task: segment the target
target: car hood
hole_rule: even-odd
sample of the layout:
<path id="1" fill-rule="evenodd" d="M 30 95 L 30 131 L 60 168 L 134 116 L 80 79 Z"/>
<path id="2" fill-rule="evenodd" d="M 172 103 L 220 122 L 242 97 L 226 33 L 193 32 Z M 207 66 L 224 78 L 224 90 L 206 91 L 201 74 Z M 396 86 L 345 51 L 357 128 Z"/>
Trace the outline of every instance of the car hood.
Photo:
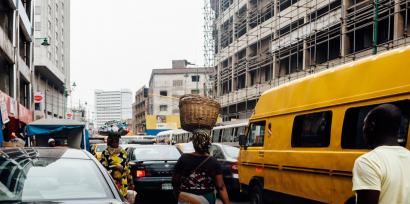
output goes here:
<path id="1" fill-rule="evenodd" d="M 22 201 L 15 202 L 11 202 L 9 201 L 6 203 L 11 204 L 81 204 L 79 203 L 84 204 L 128 204 L 127 202 L 123 202 L 113 199 L 108 199 L 106 200 L 91 201 L 89 200 L 75 200 L 71 201 L 67 200 L 61 201 L 46 201 L 28 202 L 20 202 Z M 0 201 L 0 203 L 6 202 L 4 201 Z"/>

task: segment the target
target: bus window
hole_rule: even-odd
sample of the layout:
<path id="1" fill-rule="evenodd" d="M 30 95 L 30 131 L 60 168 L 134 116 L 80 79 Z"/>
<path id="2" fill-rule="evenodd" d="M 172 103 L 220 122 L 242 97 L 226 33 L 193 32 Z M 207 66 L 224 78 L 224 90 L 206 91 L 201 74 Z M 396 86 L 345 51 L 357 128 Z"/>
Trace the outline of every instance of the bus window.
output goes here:
<path id="1" fill-rule="evenodd" d="M 233 142 L 231 141 L 232 133 L 233 129 L 231 128 L 227 129 L 225 129 L 223 133 L 223 141 L 221 142 Z"/>
<path id="2" fill-rule="evenodd" d="M 233 141 L 234 142 L 240 141 L 238 139 L 240 134 L 245 134 L 245 128 L 246 128 L 244 125 L 243 127 L 239 127 L 235 128 L 234 136 Z"/>
<path id="3" fill-rule="evenodd" d="M 220 141 L 220 134 L 221 130 L 214 130 L 212 140 L 213 143 L 219 143 Z"/>

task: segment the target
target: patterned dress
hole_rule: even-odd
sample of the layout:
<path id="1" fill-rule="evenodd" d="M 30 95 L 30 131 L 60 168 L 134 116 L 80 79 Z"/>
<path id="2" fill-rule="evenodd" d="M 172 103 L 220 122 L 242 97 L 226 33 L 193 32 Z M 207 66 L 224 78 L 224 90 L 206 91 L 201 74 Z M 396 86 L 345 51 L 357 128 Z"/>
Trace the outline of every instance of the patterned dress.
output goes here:
<path id="1" fill-rule="evenodd" d="M 104 152 L 102 152 L 100 163 L 105 167 L 108 172 L 113 178 L 115 183 L 119 188 L 119 189 L 124 197 L 126 197 L 127 193 L 128 185 L 128 179 L 132 179 L 132 177 L 130 173 L 129 163 L 127 159 L 127 154 L 125 150 L 121 149 L 117 151 L 115 151 L 112 155 L 110 152 L 108 147 Z M 124 167 L 124 169 L 123 173 L 122 173 L 117 170 L 115 170 L 115 166 L 120 166 Z"/>

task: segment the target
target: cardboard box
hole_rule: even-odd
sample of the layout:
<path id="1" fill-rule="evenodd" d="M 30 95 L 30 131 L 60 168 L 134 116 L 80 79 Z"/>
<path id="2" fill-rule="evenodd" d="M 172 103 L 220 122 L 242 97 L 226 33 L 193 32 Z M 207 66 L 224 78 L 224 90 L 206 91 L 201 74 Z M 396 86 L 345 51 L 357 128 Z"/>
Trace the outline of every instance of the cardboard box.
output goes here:
<path id="1" fill-rule="evenodd" d="M 2 147 L 24 147 L 25 143 L 21 143 L 7 142 L 2 142 Z"/>

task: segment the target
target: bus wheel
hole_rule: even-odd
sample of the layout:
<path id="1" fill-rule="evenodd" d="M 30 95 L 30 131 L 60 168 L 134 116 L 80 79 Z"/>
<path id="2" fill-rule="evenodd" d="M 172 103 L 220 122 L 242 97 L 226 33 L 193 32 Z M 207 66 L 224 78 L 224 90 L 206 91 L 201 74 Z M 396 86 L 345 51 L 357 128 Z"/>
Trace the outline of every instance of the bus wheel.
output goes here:
<path id="1" fill-rule="evenodd" d="M 264 203 L 261 189 L 260 188 L 258 185 L 256 185 L 252 188 L 251 195 L 251 204 L 262 204 Z"/>

